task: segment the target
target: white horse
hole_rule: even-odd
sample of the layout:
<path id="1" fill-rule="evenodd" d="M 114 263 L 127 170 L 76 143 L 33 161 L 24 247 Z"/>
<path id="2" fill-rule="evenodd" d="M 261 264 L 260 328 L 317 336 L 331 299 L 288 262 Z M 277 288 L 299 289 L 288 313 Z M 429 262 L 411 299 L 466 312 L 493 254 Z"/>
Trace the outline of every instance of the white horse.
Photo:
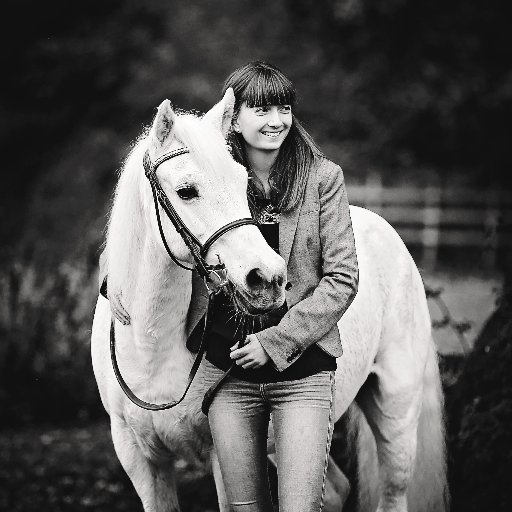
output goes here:
<path id="1" fill-rule="evenodd" d="M 444 511 L 446 487 L 442 403 L 436 355 L 430 332 L 430 320 L 422 281 L 413 261 L 398 235 L 383 219 L 364 209 L 351 207 L 351 212 L 360 272 L 359 292 L 339 324 L 345 354 L 338 360 L 336 406 L 337 420 L 349 409 L 353 446 L 359 472 L 356 486 L 351 482 L 358 511 Z M 120 371 L 137 395 L 150 402 L 168 402 L 182 395 L 193 358 L 186 348 L 186 321 L 192 287 L 190 274 L 170 261 L 160 237 L 149 183 L 145 180 L 142 161 L 147 148 L 153 161 L 170 149 L 186 145 L 191 152 L 167 161 L 158 167 L 158 177 L 171 202 L 192 232 L 203 242 L 222 225 L 249 215 L 246 196 L 247 172 L 230 158 L 223 136 L 231 122 L 233 99 L 231 91 L 201 120 L 189 115 L 176 116 L 167 101 L 160 106 L 150 133 L 139 140 L 126 162 L 118 184 L 108 229 L 106 249 L 110 292 L 119 295 L 131 316 L 131 325 L 115 324 Z M 221 512 L 229 510 L 207 423 L 200 409 L 203 391 L 200 371 L 185 400 L 174 409 L 157 412 L 145 411 L 132 404 L 122 392 L 111 366 L 109 348 L 110 309 L 107 299 L 98 298 L 92 333 L 92 362 L 102 401 L 111 419 L 112 436 L 117 455 L 133 483 L 146 512 L 179 511 L 173 463 L 182 457 L 203 462 L 211 455 Z M 256 226 L 243 226 L 227 233 L 213 244 L 207 258 L 210 263 L 224 262 L 233 287 L 256 309 L 278 307 L 284 301 L 284 261 L 268 247 Z M 170 222 L 164 218 L 163 227 L 169 247 L 180 261 L 191 263 L 190 253 Z M 341 508 L 348 491 L 347 480 L 331 459 L 328 472 L 329 486 Z M 256 269 L 266 281 L 265 291 L 252 289 L 248 275 Z"/>

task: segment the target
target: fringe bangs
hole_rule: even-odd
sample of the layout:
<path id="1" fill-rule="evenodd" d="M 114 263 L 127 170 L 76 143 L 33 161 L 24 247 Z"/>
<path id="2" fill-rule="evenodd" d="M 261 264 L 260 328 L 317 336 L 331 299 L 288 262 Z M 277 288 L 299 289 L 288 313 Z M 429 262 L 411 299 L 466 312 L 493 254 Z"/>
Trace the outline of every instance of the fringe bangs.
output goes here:
<path id="1" fill-rule="evenodd" d="M 296 102 L 296 92 L 292 83 L 283 75 L 279 72 L 268 69 L 263 69 L 257 73 L 247 85 L 240 98 L 240 106 L 244 101 L 250 107 L 254 107 L 274 105 L 288 105 L 295 106 Z"/>

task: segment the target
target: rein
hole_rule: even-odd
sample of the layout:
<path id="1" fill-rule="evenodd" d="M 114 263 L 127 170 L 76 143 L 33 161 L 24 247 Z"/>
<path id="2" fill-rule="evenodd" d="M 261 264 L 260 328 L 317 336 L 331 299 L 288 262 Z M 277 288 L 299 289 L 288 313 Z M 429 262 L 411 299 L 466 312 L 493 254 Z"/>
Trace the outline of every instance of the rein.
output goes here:
<path id="1" fill-rule="evenodd" d="M 257 224 L 253 218 L 243 218 L 229 223 L 217 230 L 202 244 L 196 236 L 189 230 L 176 211 L 159 182 L 156 172 L 158 166 L 164 162 L 173 158 L 190 152 L 189 148 L 183 147 L 164 154 L 153 163 L 150 158 L 148 150 L 144 153 L 143 162 L 145 174 L 151 184 L 159 231 L 162 241 L 167 252 L 174 263 L 187 270 L 196 270 L 203 279 L 209 292 L 209 298 L 204 327 L 198 352 L 189 373 L 187 385 L 183 394 L 178 400 L 164 404 L 155 404 L 142 400 L 135 395 L 122 376 L 117 361 L 115 343 L 115 320 L 112 316 L 110 332 L 110 350 L 113 369 L 117 380 L 121 388 L 129 400 L 137 406 L 150 411 L 158 411 L 173 408 L 183 401 L 197 372 L 206 348 L 207 337 L 213 322 L 213 308 L 215 297 L 228 284 L 226 267 L 219 259 L 219 263 L 215 265 L 208 264 L 205 259 L 207 252 L 220 237 L 231 230 L 244 225 Z M 191 268 L 184 265 L 174 256 L 168 245 L 162 225 L 159 207 L 163 209 L 166 214 L 190 251 L 193 257 L 195 265 Z"/>
<path id="2" fill-rule="evenodd" d="M 158 205 L 160 205 L 189 249 L 194 259 L 195 264 L 195 268 L 206 283 L 211 282 L 211 273 L 219 277 L 218 271 L 225 273 L 225 265 L 220 262 L 216 265 L 209 265 L 204 258 L 214 242 L 227 232 L 241 226 L 250 224 L 257 225 L 256 221 L 251 218 L 245 218 L 237 220 L 227 224 L 216 231 L 202 244 L 189 230 L 176 211 L 161 185 L 156 174 L 158 166 L 170 159 L 190 152 L 188 148 L 183 147 L 164 154 L 153 163 L 152 163 L 147 149 L 144 155 L 143 163 L 146 176 L 151 184 L 156 212 L 158 225 L 161 237 L 167 252 L 173 261 L 181 267 L 191 271 L 192 269 L 181 264 L 171 252 L 166 240 L 162 227 Z M 228 282 L 224 274 L 222 281 L 222 287 Z"/>
<path id="3" fill-rule="evenodd" d="M 183 401 L 192 383 L 200 364 L 206 348 L 206 344 L 207 334 L 213 322 L 212 312 L 215 293 L 211 293 L 209 296 L 208 308 L 206 314 L 205 324 L 202 335 L 199 350 L 189 373 L 187 384 L 185 390 L 179 399 L 165 404 L 156 404 L 144 401 L 136 396 L 123 378 L 118 365 L 115 350 L 115 331 L 114 318 L 112 318 L 110 333 L 110 348 L 112 364 L 115 375 L 122 390 L 132 403 L 145 410 L 156 411 L 166 410 L 175 407 Z"/>

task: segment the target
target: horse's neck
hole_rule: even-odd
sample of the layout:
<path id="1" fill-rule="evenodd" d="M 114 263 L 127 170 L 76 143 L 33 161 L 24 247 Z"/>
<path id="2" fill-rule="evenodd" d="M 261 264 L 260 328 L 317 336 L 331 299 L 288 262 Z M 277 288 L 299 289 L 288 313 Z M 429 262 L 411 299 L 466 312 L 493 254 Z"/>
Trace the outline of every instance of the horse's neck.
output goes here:
<path id="1" fill-rule="evenodd" d="M 180 346 L 184 347 L 186 322 L 191 295 L 191 280 L 190 273 L 174 264 L 154 241 L 150 240 L 144 244 L 137 266 L 137 277 L 131 301 L 133 313 L 131 312 L 135 341 L 139 346 L 144 347 L 159 353 L 171 347 Z"/>

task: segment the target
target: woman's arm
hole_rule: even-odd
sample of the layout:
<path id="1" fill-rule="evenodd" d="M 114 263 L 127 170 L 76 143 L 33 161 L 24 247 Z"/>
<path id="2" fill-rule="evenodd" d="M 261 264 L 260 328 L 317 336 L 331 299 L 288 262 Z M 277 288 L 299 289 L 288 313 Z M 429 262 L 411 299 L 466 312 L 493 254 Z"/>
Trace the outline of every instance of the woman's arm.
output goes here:
<path id="1" fill-rule="evenodd" d="M 320 212 L 319 231 L 322 255 L 322 278 L 312 295 L 300 301 L 289 309 L 278 325 L 264 330 L 255 335 L 280 372 L 294 362 L 307 347 L 319 341 L 335 326 L 355 297 L 358 285 L 358 267 L 348 201 L 342 172 L 339 166 L 332 164 L 332 168 L 325 178 L 319 177 Z"/>

